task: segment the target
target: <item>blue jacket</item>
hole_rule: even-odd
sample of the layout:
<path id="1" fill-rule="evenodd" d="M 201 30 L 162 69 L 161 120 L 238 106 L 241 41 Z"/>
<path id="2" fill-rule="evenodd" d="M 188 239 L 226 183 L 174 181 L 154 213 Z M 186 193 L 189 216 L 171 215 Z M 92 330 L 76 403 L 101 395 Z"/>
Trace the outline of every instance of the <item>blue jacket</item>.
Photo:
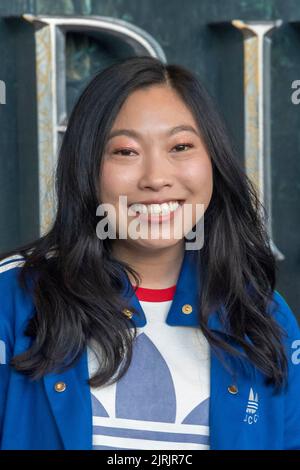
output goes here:
<path id="1" fill-rule="evenodd" d="M 35 311 L 31 296 L 20 289 L 17 278 L 20 267 L 15 257 L 0 262 L 0 449 L 92 449 L 92 413 L 90 389 L 87 383 L 88 376 L 87 351 L 82 354 L 76 365 L 65 372 L 48 374 L 38 381 L 34 381 L 15 371 L 8 365 L 11 357 L 28 349 L 32 340 L 24 335 L 24 327 Z M 210 368 L 211 388 L 209 416 L 211 449 L 300 449 L 300 331 L 295 317 L 282 297 L 275 290 L 272 302 L 269 306 L 267 313 L 274 316 L 288 334 L 285 340 L 289 365 L 289 386 L 278 394 L 274 394 L 273 387 L 265 385 L 264 375 L 247 360 L 240 361 L 224 353 L 225 363 L 233 367 L 228 369 L 212 350 Z M 167 324 L 192 326 L 197 325 L 197 278 L 192 252 L 187 250 L 182 265 L 175 295 L 167 320 Z M 135 307 L 139 313 L 133 317 L 137 326 L 143 325 L 146 320 L 136 295 L 127 287 L 123 294 L 128 297 L 131 307 Z M 213 312 L 208 326 L 221 334 L 225 334 L 217 313 Z M 183 304 L 190 304 L 194 311 L 189 315 L 182 314 Z M 58 382 L 65 384 L 65 390 L 60 392 L 56 391 Z"/>

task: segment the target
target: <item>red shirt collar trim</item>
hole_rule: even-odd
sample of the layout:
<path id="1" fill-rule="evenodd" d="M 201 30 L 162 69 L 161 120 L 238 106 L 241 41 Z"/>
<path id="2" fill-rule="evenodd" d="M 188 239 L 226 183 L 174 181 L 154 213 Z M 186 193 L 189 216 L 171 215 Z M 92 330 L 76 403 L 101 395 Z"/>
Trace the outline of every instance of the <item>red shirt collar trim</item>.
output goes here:
<path id="1" fill-rule="evenodd" d="M 133 285 L 133 288 L 137 297 L 140 301 L 155 302 L 161 302 L 173 300 L 175 293 L 176 289 L 176 285 L 172 286 L 168 288 L 160 289 L 154 289 L 139 287 L 136 290 L 136 285 Z"/>

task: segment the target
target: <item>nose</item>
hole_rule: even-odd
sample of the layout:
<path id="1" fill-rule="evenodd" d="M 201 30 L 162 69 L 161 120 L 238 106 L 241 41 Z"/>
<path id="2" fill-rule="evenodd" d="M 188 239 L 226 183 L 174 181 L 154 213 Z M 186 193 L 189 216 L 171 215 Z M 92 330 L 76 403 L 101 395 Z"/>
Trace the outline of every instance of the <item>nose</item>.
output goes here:
<path id="1" fill-rule="evenodd" d="M 167 160 L 161 153 L 152 154 L 148 155 L 144 162 L 140 179 L 139 180 L 139 189 L 150 189 L 154 191 L 159 191 L 163 188 L 167 186 L 171 187 L 173 185 L 173 181 L 174 177 L 172 173 L 172 168 L 171 164 Z"/>

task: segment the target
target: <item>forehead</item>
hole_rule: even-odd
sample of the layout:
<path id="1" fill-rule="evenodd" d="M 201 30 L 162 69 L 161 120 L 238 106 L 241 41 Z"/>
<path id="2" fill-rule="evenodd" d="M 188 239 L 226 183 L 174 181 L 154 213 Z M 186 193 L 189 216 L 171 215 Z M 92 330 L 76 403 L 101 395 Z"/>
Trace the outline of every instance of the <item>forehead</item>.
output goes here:
<path id="1" fill-rule="evenodd" d="M 127 127 L 132 126 L 141 128 L 149 126 L 152 128 L 160 127 L 164 124 L 167 128 L 178 125 L 184 122 L 193 126 L 197 126 L 195 119 L 190 109 L 181 97 L 174 89 L 167 85 L 154 85 L 143 89 L 136 90 L 130 94 L 121 107 L 113 125 L 112 129 L 120 127 Z"/>

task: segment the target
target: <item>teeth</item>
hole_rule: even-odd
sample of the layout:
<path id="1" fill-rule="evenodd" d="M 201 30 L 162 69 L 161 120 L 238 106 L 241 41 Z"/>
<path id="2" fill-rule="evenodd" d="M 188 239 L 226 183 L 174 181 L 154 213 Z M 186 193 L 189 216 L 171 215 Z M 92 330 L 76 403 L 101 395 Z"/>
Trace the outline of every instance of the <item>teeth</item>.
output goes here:
<path id="1" fill-rule="evenodd" d="M 151 204 L 149 209 L 148 207 L 148 213 L 149 211 L 150 209 L 151 214 L 160 214 L 161 212 L 161 206 L 158 204 Z"/>
<path id="2" fill-rule="evenodd" d="M 179 205 L 178 201 L 172 201 L 172 202 L 160 204 L 151 204 L 147 205 L 141 204 L 132 204 L 129 208 L 129 215 L 134 215 L 138 212 L 139 213 L 147 214 L 164 215 L 170 214 L 168 213 L 173 212 L 179 207 Z"/>
<path id="3" fill-rule="evenodd" d="M 171 208 L 171 204 L 173 205 L 173 203 L 167 204 L 169 203 L 165 203 L 161 204 L 161 211 L 162 215 L 167 215 L 169 213 Z"/>

